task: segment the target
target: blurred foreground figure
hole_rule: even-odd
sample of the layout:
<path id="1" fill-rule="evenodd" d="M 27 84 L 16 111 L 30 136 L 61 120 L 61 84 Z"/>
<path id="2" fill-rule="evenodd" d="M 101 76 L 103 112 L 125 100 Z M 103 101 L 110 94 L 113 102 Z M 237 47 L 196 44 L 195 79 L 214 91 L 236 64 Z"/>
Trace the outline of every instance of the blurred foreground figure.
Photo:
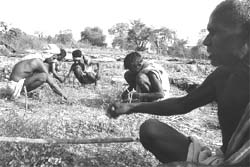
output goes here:
<path id="1" fill-rule="evenodd" d="M 249 81 L 250 75 L 250 0 L 225 0 L 218 5 L 211 14 L 207 28 L 209 32 L 203 43 L 207 48 L 212 65 L 217 66 L 216 70 L 206 78 L 202 85 L 183 97 L 171 98 L 159 102 L 135 103 L 115 103 L 110 105 L 107 112 L 108 116 L 115 118 L 123 114 L 140 113 L 144 113 L 165 116 L 184 114 L 190 112 L 194 109 L 215 101 L 218 105 L 218 117 L 222 135 L 222 146 L 217 150 L 216 154 L 212 154 L 209 148 L 205 146 L 194 137 L 186 136 L 175 129 L 166 124 L 154 119 L 147 120 L 140 126 L 140 140 L 143 146 L 155 155 L 157 159 L 164 163 L 176 161 L 187 161 L 201 164 L 230 166 L 228 165 L 245 166 L 249 166 L 250 156 L 250 142 L 249 138 L 250 128 L 250 121 L 249 116 L 250 110 L 247 106 L 249 102 L 250 85 Z"/>

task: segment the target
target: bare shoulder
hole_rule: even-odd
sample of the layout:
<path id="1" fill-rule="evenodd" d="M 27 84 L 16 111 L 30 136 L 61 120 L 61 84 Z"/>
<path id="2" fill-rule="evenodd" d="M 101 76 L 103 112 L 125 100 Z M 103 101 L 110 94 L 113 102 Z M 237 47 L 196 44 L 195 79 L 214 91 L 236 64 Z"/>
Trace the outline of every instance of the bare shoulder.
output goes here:
<path id="1" fill-rule="evenodd" d="M 149 80 L 159 81 L 160 81 L 160 80 L 154 72 L 150 71 L 147 73 L 147 76 L 151 79 Z"/>
<path id="2" fill-rule="evenodd" d="M 207 78 L 209 80 L 220 80 L 224 78 L 226 78 L 232 73 L 232 69 L 229 68 L 224 66 L 219 66 L 221 67 L 217 67 Z"/>
<path id="3" fill-rule="evenodd" d="M 32 60 L 31 58 L 29 62 L 32 64 L 36 64 L 39 63 L 39 64 L 44 62 L 40 59 L 38 58 L 33 58 Z"/>
<path id="4" fill-rule="evenodd" d="M 37 68 L 43 66 L 45 66 L 42 60 L 38 58 L 32 58 L 34 59 L 29 59 L 25 61 L 27 62 L 24 62 L 25 66 L 31 68 Z"/>

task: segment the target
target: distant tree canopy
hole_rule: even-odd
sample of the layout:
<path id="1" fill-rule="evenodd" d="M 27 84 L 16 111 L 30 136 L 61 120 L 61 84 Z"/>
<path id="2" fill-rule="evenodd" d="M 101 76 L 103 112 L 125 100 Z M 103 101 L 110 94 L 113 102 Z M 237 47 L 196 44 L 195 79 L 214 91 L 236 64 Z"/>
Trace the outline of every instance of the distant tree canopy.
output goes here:
<path id="1" fill-rule="evenodd" d="M 164 27 L 157 29 L 150 27 L 149 27 L 140 20 L 134 20 L 129 23 L 131 24 L 123 23 L 118 23 L 108 30 L 110 35 L 114 35 L 114 38 L 112 44 L 113 47 L 118 47 L 121 49 L 132 49 L 138 51 L 144 51 L 148 49 L 148 45 L 151 45 L 151 48 L 155 50 L 158 54 L 160 54 L 164 51 L 166 52 L 170 46 L 174 44 L 174 42 L 179 39 L 177 39 L 175 31 L 169 29 L 165 27 Z"/>
<path id="2" fill-rule="evenodd" d="M 208 54 L 206 50 L 206 46 L 203 45 L 203 42 L 207 34 L 207 30 L 205 29 L 201 29 L 199 34 L 199 38 L 197 42 L 196 46 L 193 46 L 190 51 L 191 54 L 193 58 L 207 59 L 208 58 Z"/>
<path id="3" fill-rule="evenodd" d="M 14 49 L 15 50 L 36 49 L 34 48 L 39 49 L 42 47 L 42 43 L 44 43 L 44 41 L 34 36 L 30 35 L 27 34 L 20 29 L 19 28 L 9 27 L 9 25 L 7 23 L 3 22 L 0 21 L 0 41 L 6 45 Z"/>
<path id="4" fill-rule="evenodd" d="M 98 28 L 100 27 L 96 27 L 90 28 L 92 27 L 86 27 L 84 31 L 81 32 L 81 37 L 80 42 L 86 42 L 92 44 L 90 45 L 99 46 L 106 46 L 106 43 L 104 43 L 106 38 L 106 37 L 103 33 L 102 29 Z"/>
<path id="5" fill-rule="evenodd" d="M 147 49 L 146 47 L 149 41 L 150 35 L 151 37 L 152 29 L 148 27 L 143 23 L 139 20 L 135 20 L 131 22 L 131 27 L 128 32 L 128 36 L 127 39 L 129 43 L 135 46 L 135 50 L 138 51 L 145 51 Z"/>
<path id="6" fill-rule="evenodd" d="M 113 48 L 118 47 L 121 49 L 129 49 L 129 48 L 128 44 L 127 39 L 129 28 L 129 24 L 125 23 L 117 23 L 117 24 L 113 26 L 113 27 L 108 30 L 108 31 L 110 35 L 114 35 L 115 36 L 113 40 L 112 45 Z"/>
<path id="7" fill-rule="evenodd" d="M 108 30 L 109 34 L 115 36 L 113 40 L 112 45 L 114 47 L 118 47 L 121 49 L 132 49 L 138 51 L 142 51 L 146 50 L 146 45 L 148 44 L 150 35 L 151 35 L 151 28 L 146 26 L 146 25 L 139 20 L 134 20 L 130 22 L 130 25 L 126 23 L 118 23 Z"/>
<path id="8" fill-rule="evenodd" d="M 176 32 L 168 28 L 164 27 L 158 28 L 150 27 L 145 24 L 140 20 L 134 20 L 129 23 L 118 23 L 113 26 L 108 30 L 109 34 L 113 36 L 112 47 L 127 50 L 144 51 L 148 50 L 152 53 L 174 56 L 195 58 L 206 59 L 208 55 L 206 48 L 203 44 L 203 40 L 205 39 L 207 33 L 206 29 L 201 29 L 199 35 L 199 39 L 197 42 L 196 46 L 191 47 L 187 46 L 187 40 L 177 38 Z M 35 35 L 29 35 L 24 32 L 18 28 L 12 27 L 8 24 L 0 20 L 0 44 L 7 46 L 17 51 L 19 50 L 32 49 L 42 49 L 45 43 L 55 43 L 64 45 L 64 47 L 76 47 L 93 45 L 102 47 L 107 45 L 105 42 L 106 37 L 104 34 L 102 29 L 98 27 L 87 27 L 80 33 L 81 39 L 77 42 L 73 38 L 72 32 L 70 29 L 62 30 L 57 34 L 53 37 L 44 35 L 43 32 L 37 31 L 36 30 Z"/>
<path id="9" fill-rule="evenodd" d="M 74 40 L 73 39 L 72 31 L 69 29 L 61 31 L 58 33 L 60 34 L 56 34 L 55 37 L 56 42 L 58 42 L 65 45 L 70 43 Z M 48 40 L 50 40 L 49 38 Z"/>
<path id="10" fill-rule="evenodd" d="M 173 43 L 172 46 L 169 47 L 167 52 L 168 52 L 169 55 L 173 55 L 179 57 L 186 57 L 189 55 L 189 51 L 188 47 L 187 49 L 185 45 L 187 44 L 187 40 L 180 39 L 176 39 Z"/>
<path id="11" fill-rule="evenodd" d="M 167 52 L 169 47 L 172 46 L 177 39 L 175 31 L 169 29 L 165 27 L 163 27 L 161 28 L 152 30 L 151 36 L 150 37 L 150 41 L 153 46 L 154 49 L 156 50 L 157 54 L 162 54 L 163 52 Z"/>

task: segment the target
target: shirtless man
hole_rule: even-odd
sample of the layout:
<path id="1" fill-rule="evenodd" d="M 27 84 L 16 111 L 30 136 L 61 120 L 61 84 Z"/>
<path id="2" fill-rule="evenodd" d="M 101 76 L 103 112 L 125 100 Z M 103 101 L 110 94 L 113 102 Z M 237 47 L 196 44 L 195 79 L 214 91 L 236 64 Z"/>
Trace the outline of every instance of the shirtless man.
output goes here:
<path id="1" fill-rule="evenodd" d="M 52 73 L 54 77 L 62 83 L 63 82 L 63 78 L 60 77 L 57 72 L 58 70 L 59 63 L 58 65 L 58 63 L 63 60 L 66 56 L 66 51 L 64 49 L 60 48 L 60 53 L 58 54 L 54 54 L 54 55 L 50 57 L 45 59 L 44 62 L 44 63 L 47 68 L 50 74 L 51 73 Z"/>
<path id="2" fill-rule="evenodd" d="M 216 70 L 209 75 L 202 84 L 202 85 L 185 96 L 181 97 L 167 99 L 163 101 L 147 103 L 129 103 L 131 104 L 117 103 L 111 104 L 107 112 L 109 116 L 115 118 L 123 114 L 140 113 L 144 113 L 165 116 L 184 114 L 190 112 L 194 109 L 205 105 L 214 101 L 218 104 L 218 117 L 222 135 L 222 139 L 221 154 L 216 156 L 211 156 L 208 149 L 203 150 L 204 147 L 199 147 L 198 152 L 193 152 L 196 157 L 192 157 L 193 145 L 198 142 L 192 137 L 188 137 L 166 124 L 154 119 L 147 120 L 140 126 L 140 141 L 144 147 L 155 155 L 157 159 L 164 163 L 176 161 L 187 161 L 191 157 L 196 162 L 204 164 L 215 165 L 223 163 L 223 156 L 227 151 L 231 149 L 228 145 L 231 138 L 249 102 L 250 86 L 250 59 L 250 0 L 225 0 L 218 5 L 211 14 L 207 28 L 209 32 L 203 43 L 207 48 L 212 65 L 217 66 Z M 238 163 L 249 166 L 249 154 L 248 157 Z M 240 143 L 246 143 L 249 139 L 249 130 Z M 207 154 L 202 160 L 198 158 L 204 150 Z M 216 158 L 209 161 L 204 162 L 208 158 Z"/>
<path id="3" fill-rule="evenodd" d="M 74 50 L 72 53 L 72 57 L 74 62 L 71 66 L 69 72 L 64 79 L 64 81 L 69 77 L 72 71 L 73 71 L 75 76 L 82 85 L 95 83 L 95 85 L 97 84 L 97 80 L 99 80 L 100 79 L 99 74 L 99 63 L 95 63 L 91 62 L 91 60 L 86 58 L 82 53 L 81 50 Z M 93 69 L 93 65 L 96 65 L 97 69 L 95 70 Z"/>
<path id="4" fill-rule="evenodd" d="M 125 72 L 124 77 L 127 82 L 129 86 L 128 87 L 122 94 L 122 98 L 124 101 L 128 101 L 128 97 L 131 98 L 129 102 L 134 101 L 149 102 L 161 99 L 168 97 L 170 89 L 169 77 L 168 76 L 165 70 L 161 66 L 154 63 L 149 63 L 144 61 L 142 56 L 137 52 L 132 52 L 127 55 L 126 56 L 124 60 L 124 68 L 128 70 Z M 133 90 L 137 91 L 133 93 L 132 90 Z"/>
<path id="5" fill-rule="evenodd" d="M 48 83 L 54 92 L 66 99 L 67 99 L 66 95 L 62 92 L 61 88 L 57 85 L 53 79 L 53 77 L 49 74 L 48 70 L 41 59 L 35 58 L 33 59 L 23 60 L 19 62 L 13 67 L 12 72 L 10 76 L 9 81 L 7 87 L 11 90 L 10 94 L 11 98 L 17 98 L 20 94 L 23 88 L 23 86 L 25 86 L 28 92 L 33 90 L 45 83 Z"/>

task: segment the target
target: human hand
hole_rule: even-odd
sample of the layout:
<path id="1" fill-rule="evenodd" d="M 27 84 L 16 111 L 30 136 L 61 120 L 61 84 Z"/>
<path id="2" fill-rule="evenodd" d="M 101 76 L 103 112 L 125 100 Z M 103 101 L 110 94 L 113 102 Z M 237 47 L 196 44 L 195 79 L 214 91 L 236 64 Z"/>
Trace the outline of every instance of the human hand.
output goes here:
<path id="1" fill-rule="evenodd" d="M 126 114 L 128 114 L 128 112 L 130 109 L 130 104 L 126 103 L 116 103 L 118 102 L 110 104 L 107 110 L 106 115 L 110 118 L 116 118 L 121 115 Z"/>
<path id="2" fill-rule="evenodd" d="M 135 99 L 139 99 L 140 97 L 140 93 L 134 92 L 132 94 L 132 98 Z"/>
<path id="3" fill-rule="evenodd" d="M 65 80 L 65 78 L 60 77 L 59 80 L 62 84 Z"/>
<path id="4" fill-rule="evenodd" d="M 122 93 L 121 98 L 123 100 L 129 99 L 128 98 L 128 93 L 127 89 Z"/>
<path id="5" fill-rule="evenodd" d="M 63 101 L 67 101 L 69 99 L 64 95 L 63 94 L 62 99 Z"/>
<path id="6" fill-rule="evenodd" d="M 131 102 L 137 99 L 140 99 L 140 93 L 138 93 L 135 91 L 130 91 L 130 92 L 127 90 L 126 90 L 122 93 L 121 97 L 123 101 L 126 101 Z"/>

